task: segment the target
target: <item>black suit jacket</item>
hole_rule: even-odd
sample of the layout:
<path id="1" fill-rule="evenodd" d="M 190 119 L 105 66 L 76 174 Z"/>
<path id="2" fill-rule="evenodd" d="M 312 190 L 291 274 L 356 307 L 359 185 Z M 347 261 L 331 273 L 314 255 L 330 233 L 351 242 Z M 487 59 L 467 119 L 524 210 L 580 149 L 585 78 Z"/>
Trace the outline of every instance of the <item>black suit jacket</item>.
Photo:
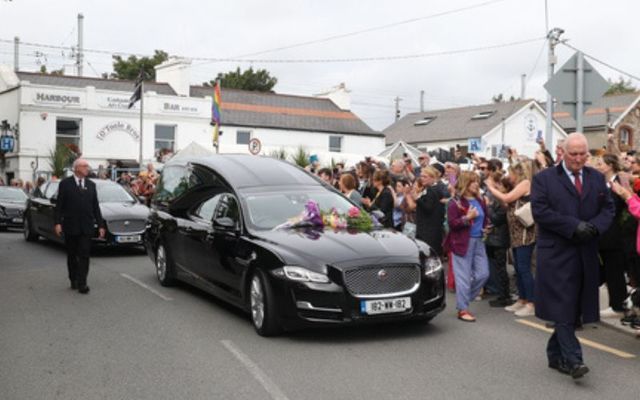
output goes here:
<path id="1" fill-rule="evenodd" d="M 93 236 L 95 233 L 95 226 L 104 227 L 104 222 L 102 218 L 97 197 L 96 184 L 88 179 L 84 179 L 84 188 L 82 189 L 76 184 L 75 177 L 71 176 L 62 180 L 59 185 L 54 220 L 56 224 L 62 224 L 63 232 L 67 235 L 78 235 Z"/>

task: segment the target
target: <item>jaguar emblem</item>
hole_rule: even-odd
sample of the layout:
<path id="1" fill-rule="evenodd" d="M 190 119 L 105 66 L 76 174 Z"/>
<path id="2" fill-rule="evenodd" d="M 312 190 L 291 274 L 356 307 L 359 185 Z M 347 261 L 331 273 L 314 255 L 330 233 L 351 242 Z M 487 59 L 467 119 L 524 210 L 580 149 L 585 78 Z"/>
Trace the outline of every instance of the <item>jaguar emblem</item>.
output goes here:
<path id="1" fill-rule="evenodd" d="M 378 280 L 383 281 L 387 279 L 388 275 L 387 271 L 383 269 L 382 268 L 379 272 L 378 270 L 377 276 Z"/>

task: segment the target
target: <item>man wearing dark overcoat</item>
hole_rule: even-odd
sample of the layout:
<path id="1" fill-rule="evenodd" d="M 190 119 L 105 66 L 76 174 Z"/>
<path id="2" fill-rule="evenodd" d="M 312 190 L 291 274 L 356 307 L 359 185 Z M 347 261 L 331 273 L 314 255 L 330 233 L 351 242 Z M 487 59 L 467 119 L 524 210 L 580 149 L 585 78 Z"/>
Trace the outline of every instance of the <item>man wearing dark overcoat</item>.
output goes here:
<path id="1" fill-rule="evenodd" d="M 603 175 L 594 169 L 585 165 L 588 155 L 588 142 L 582 133 L 572 133 L 566 138 L 562 162 L 535 175 L 532 182 L 531 197 L 532 213 L 538 226 L 536 283 L 535 287 L 536 317 L 554 322 L 555 328 L 547 347 L 549 367 L 570 375 L 575 379 L 582 378 L 589 370 L 583 360 L 581 347 L 575 335 L 576 326 L 599 321 L 599 281 L 598 236 L 606 231 L 612 222 L 614 215 L 614 206 Z"/>
<path id="2" fill-rule="evenodd" d="M 54 228 L 56 235 L 61 236 L 64 232 L 64 239 L 67 251 L 67 266 L 72 289 L 76 289 L 83 294 L 89 293 L 87 281 L 91 240 L 95 233 L 95 226 L 99 226 L 99 234 L 102 239 L 105 235 L 105 229 L 99 206 L 95 182 L 87 179 L 90 169 L 86 159 L 77 159 L 73 165 L 74 175 L 62 180 L 59 185 L 54 219 L 55 223 Z"/>

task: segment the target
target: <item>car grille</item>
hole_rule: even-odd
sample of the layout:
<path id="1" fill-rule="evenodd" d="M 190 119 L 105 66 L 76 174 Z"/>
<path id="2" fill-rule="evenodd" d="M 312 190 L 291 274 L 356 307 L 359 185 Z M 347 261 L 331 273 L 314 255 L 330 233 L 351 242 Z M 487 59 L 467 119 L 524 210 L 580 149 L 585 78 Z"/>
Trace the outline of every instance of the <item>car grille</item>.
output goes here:
<path id="1" fill-rule="evenodd" d="M 113 221 L 107 221 L 108 230 L 112 233 L 131 233 L 144 231 L 146 222 L 145 220 L 117 220 Z"/>
<path id="2" fill-rule="evenodd" d="M 364 296 L 391 295 L 409 292 L 416 288 L 420 281 L 420 268 L 416 265 L 387 265 L 383 266 L 367 266 L 349 270 L 344 272 L 344 281 L 346 289 L 354 296 Z M 385 272 L 387 276 L 382 276 Z"/>
<path id="3" fill-rule="evenodd" d="M 9 218 L 11 218 L 22 217 L 24 210 L 20 209 L 12 208 L 3 208 L 3 209 L 0 213 Z"/>

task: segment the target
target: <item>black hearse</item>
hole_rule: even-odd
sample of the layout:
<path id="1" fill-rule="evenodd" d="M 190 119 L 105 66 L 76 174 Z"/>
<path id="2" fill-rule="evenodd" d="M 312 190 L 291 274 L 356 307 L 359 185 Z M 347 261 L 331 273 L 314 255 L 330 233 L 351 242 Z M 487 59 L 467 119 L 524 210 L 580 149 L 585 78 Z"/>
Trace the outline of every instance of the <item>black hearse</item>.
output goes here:
<path id="1" fill-rule="evenodd" d="M 287 227 L 286 221 L 300 214 L 309 200 L 315 200 L 322 210 L 336 209 L 338 213 L 346 213 L 355 205 L 342 195 L 297 166 L 273 158 L 245 155 L 215 155 L 176 160 L 165 165 L 153 199 L 145 239 L 147 252 L 155 264 L 157 277 L 162 285 L 170 286 L 178 279 L 198 287 L 250 313 L 253 325 L 260 335 L 273 335 L 284 329 L 310 324 L 342 324 L 417 319 L 428 321 L 445 308 L 443 269 L 439 259 L 424 242 L 411 239 L 397 232 L 377 228 L 369 230 L 335 229 L 319 226 Z"/>

